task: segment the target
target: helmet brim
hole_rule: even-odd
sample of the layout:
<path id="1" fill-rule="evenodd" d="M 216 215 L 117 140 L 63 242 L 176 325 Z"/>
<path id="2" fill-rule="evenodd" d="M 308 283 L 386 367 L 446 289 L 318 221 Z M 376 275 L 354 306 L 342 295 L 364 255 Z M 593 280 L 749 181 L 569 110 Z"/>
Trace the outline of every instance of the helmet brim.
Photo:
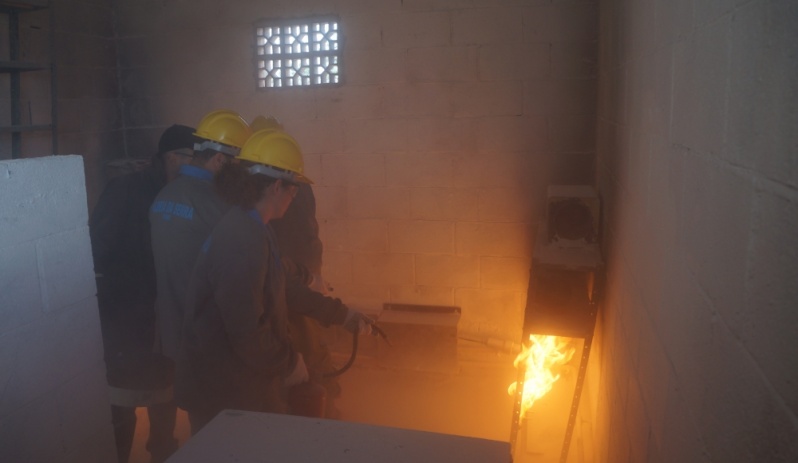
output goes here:
<path id="1" fill-rule="evenodd" d="M 297 183 L 313 184 L 313 181 L 301 173 L 261 163 L 254 163 L 252 161 L 246 160 L 248 162 L 252 163 L 247 169 L 250 174 L 254 174 L 263 175 L 277 179 L 280 179 L 288 182 Z"/>

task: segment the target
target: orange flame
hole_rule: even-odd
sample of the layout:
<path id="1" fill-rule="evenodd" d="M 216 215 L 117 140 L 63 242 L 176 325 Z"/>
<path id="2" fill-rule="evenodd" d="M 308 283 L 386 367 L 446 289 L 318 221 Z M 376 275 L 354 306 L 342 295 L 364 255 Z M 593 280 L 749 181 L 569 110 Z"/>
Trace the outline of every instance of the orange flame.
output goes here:
<path id="1" fill-rule="evenodd" d="M 529 335 L 530 347 L 522 346 L 522 352 L 518 354 L 514 362 L 516 368 L 523 362 L 526 368 L 521 405 L 521 420 L 533 404 L 551 390 L 555 382 L 560 379 L 560 374 L 554 372 L 572 359 L 575 350 L 569 338 L 545 335 Z M 509 395 L 516 395 L 517 381 L 509 386 L 508 391 Z"/>

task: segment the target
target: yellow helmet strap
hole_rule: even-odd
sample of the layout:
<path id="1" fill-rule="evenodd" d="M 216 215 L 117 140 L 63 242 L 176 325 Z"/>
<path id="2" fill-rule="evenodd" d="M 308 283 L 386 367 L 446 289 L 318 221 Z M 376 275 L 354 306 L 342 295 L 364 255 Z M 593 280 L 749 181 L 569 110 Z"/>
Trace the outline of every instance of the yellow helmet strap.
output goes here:
<path id="1" fill-rule="evenodd" d="M 248 168 L 249 173 L 265 175 L 273 178 L 280 179 L 293 183 L 301 183 L 295 178 L 297 177 L 296 173 L 275 167 L 261 164 L 255 164 Z"/>
<path id="2" fill-rule="evenodd" d="M 210 140 L 204 140 L 200 143 L 194 143 L 194 151 L 203 151 L 207 149 L 211 149 L 222 153 L 231 156 L 237 156 L 241 149 Z"/>

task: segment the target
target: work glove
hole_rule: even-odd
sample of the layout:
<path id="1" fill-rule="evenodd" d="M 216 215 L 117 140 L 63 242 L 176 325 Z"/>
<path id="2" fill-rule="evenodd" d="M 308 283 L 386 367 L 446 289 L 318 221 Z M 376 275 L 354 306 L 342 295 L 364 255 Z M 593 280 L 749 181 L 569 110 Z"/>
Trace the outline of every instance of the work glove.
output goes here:
<path id="1" fill-rule="evenodd" d="M 327 295 L 330 289 L 326 281 L 324 281 L 320 274 L 311 274 L 311 280 L 308 285 L 309 289 L 310 289 L 323 295 Z"/>
<path id="2" fill-rule="evenodd" d="M 344 322 L 343 327 L 352 333 L 356 333 L 368 335 L 373 335 L 375 332 L 372 326 L 376 321 L 358 311 L 349 308 Z"/>
<path id="3" fill-rule="evenodd" d="M 302 354 L 297 353 L 297 360 L 291 372 L 283 381 L 284 386 L 289 387 L 297 385 L 309 381 L 309 374 L 305 363 Z"/>

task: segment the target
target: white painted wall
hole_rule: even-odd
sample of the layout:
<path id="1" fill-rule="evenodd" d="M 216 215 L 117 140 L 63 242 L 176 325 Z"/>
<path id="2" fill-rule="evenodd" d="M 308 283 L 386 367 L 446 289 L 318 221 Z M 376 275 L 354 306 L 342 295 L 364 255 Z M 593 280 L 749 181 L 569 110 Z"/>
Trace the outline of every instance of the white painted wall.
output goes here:
<path id="1" fill-rule="evenodd" d="M 116 457 L 105 376 L 105 370 L 89 234 L 83 161 L 79 155 L 0 161 L 0 462 L 114 462 Z"/>
<path id="2" fill-rule="evenodd" d="M 602 314 L 602 374 L 596 428 L 600 459 L 605 462 L 798 462 L 798 204 L 798 4 L 791 0 L 608 0 L 600 3 L 601 25 L 597 179 L 605 201 L 609 286 Z"/>

